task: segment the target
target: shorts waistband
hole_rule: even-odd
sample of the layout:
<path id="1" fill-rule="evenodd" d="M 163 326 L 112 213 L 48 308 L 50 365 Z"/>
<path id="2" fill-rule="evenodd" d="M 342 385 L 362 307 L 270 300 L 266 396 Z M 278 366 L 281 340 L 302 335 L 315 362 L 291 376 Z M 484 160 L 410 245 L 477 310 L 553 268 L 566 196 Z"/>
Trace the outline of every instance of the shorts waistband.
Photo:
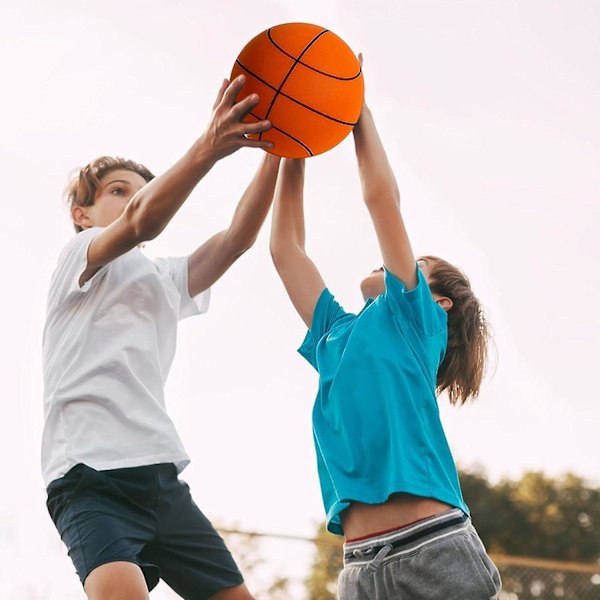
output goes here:
<path id="1" fill-rule="evenodd" d="M 375 560 L 380 563 L 384 558 L 411 552 L 420 547 L 439 539 L 459 532 L 468 528 L 470 524 L 470 518 L 459 509 L 453 509 L 440 514 L 384 534 L 377 534 L 371 537 L 355 541 L 345 543 L 343 548 L 344 552 L 344 565 L 351 564 L 355 566 L 370 563 Z"/>

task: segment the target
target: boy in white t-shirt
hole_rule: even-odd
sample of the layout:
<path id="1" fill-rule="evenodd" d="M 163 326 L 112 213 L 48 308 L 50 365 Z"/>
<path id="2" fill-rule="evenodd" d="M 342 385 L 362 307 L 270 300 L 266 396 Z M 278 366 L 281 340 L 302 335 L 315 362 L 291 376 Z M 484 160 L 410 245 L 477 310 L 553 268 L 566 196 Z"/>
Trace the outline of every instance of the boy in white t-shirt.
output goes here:
<path id="1" fill-rule="evenodd" d="M 177 320 L 207 311 L 211 285 L 252 245 L 271 206 L 280 158 L 266 153 L 255 177 L 243 195 L 228 229 L 215 234 L 188 257 L 148 260 L 139 249 L 140 244 L 159 235 L 201 179 L 217 161 L 242 147 L 270 148 L 271 142 L 247 139 L 246 134 L 265 132 L 271 125 L 266 121 L 250 124 L 241 121 L 258 102 L 256 95 L 235 102 L 244 80 L 224 81 L 205 132 L 175 165 L 156 179 L 145 167 L 129 160 L 101 157 L 82 169 L 67 191 L 77 235 L 63 249 L 50 286 L 44 341 L 45 423 L 42 445 L 42 468 L 48 491 L 48 510 L 68 550 L 89 599 L 144 599 L 161 578 L 185 599 L 249 600 L 253 598 L 223 541 L 192 500 L 187 486 L 176 477 L 190 460 L 165 409 L 163 387 L 175 352 Z"/>

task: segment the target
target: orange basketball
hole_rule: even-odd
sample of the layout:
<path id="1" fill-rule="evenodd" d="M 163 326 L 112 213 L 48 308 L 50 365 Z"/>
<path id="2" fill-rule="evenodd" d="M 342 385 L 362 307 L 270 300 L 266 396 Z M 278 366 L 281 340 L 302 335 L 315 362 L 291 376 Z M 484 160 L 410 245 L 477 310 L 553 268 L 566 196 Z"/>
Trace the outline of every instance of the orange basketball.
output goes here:
<path id="1" fill-rule="evenodd" d="M 304 23 L 287 23 L 272 27 L 253 38 L 241 51 L 232 70 L 231 79 L 243 73 L 247 80 L 239 95 L 238 101 L 252 93 L 258 93 L 261 102 L 244 119 L 250 123 L 267 119 L 273 124 L 269 131 L 249 136 L 272 141 L 276 146 L 268 152 L 290 158 L 305 158 L 325 152 L 335 146 L 349 134 L 359 117 L 364 97 L 364 83 L 360 65 L 355 55 L 346 43 L 331 31 L 317 25 Z"/>

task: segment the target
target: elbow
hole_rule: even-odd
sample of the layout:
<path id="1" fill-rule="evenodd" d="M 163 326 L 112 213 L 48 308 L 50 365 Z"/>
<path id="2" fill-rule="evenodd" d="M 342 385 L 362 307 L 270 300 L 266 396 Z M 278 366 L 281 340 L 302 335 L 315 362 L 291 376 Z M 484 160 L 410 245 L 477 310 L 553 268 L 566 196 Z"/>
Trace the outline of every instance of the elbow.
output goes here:
<path id="1" fill-rule="evenodd" d="M 277 240 L 272 238 L 270 242 L 270 252 L 271 258 L 275 266 L 281 263 L 286 253 L 286 247 L 282 243 L 277 241 Z"/>
<path id="2" fill-rule="evenodd" d="M 271 248 L 271 257 L 273 265 L 277 273 L 281 274 L 285 269 L 284 264 L 285 266 L 285 257 L 283 253 L 278 252 Z"/>
<path id="3" fill-rule="evenodd" d="M 388 206 L 391 204 L 398 208 L 400 207 L 400 193 L 397 187 L 390 189 L 387 187 L 380 188 L 364 189 L 364 199 L 367 206 L 373 207 L 385 205 Z"/>
<path id="4" fill-rule="evenodd" d="M 125 212 L 125 216 L 129 223 L 134 236 L 138 243 L 154 239 L 161 233 L 164 228 L 164 224 L 160 223 L 152 214 L 151 212 L 138 202 L 129 202 Z"/>
<path id="5" fill-rule="evenodd" d="M 278 248 L 272 245 L 270 247 L 270 253 L 272 261 L 275 267 L 277 267 L 281 255 Z"/>
<path id="6" fill-rule="evenodd" d="M 232 250 L 231 254 L 234 261 L 238 259 L 249 250 L 254 245 L 255 239 L 247 244 L 240 246 L 237 247 L 233 249 Z"/>
<path id="7" fill-rule="evenodd" d="M 226 252 L 232 262 L 234 262 L 249 250 L 250 250 L 256 241 L 257 235 L 251 237 L 241 238 L 234 235 L 230 235 L 225 238 L 224 242 L 226 246 Z"/>
<path id="8" fill-rule="evenodd" d="M 276 271 L 280 273 L 286 270 L 286 265 L 294 264 L 294 257 L 298 256 L 299 253 L 305 256 L 305 251 L 296 245 L 283 245 L 271 242 L 270 249 L 271 258 Z"/>
<path id="9" fill-rule="evenodd" d="M 292 231 L 280 232 L 272 231 L 270 241 L 270 251 L 271 257 L 274 263 L 284 260 L 289 256 L 297 252 L 305 253 L 304 243 L 299 240 L 297 234 Z"/>

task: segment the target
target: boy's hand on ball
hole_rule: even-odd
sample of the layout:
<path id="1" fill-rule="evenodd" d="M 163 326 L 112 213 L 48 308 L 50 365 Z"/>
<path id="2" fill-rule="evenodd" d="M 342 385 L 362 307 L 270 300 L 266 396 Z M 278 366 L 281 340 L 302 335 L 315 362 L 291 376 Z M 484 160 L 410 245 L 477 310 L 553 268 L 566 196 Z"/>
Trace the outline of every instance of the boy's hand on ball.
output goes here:
<path id="1" fill-rule="evenodd" d="M 249 96 L 255 93 L 261 94 L 261 101 L 252 108 L 253 120 L 269 119 L 273 126 L 268 132 L 250 137 L 272 140 L 276 145 L 269 152 L 290 158 L 306 158 L 326 152 L 342 141 L 349 133 L 359 117 L 364 85 L 358 60 L 351 48 L 338 36 L 330 30 L 315 24 L 294 22 L 275 25 L 255 36 L 240 51 L 231 71 L 231 78 L 241 75 L 247 77 L 239 96 Z"/>
<path id="2" fill-rule="evenodd" d="M 273 147 L 273 143 L 268 141 L 247 139 L 247 134 L 259 134 L 271 128 L 270 121 L 264 120 L 254 123 L 244 123 L 243 118 L 260 102 L 257 94 L 251 94 L 240 102 L 236 102 L 237 97 L 245 82 L 244 75 L 235 78 L 232 82 L 224 80 L 216 99 L 210 121 L 202 137 L 210 150 L 213 159 L 218 160 L 234 152 L 243 146 L 267 149 Z"/>

